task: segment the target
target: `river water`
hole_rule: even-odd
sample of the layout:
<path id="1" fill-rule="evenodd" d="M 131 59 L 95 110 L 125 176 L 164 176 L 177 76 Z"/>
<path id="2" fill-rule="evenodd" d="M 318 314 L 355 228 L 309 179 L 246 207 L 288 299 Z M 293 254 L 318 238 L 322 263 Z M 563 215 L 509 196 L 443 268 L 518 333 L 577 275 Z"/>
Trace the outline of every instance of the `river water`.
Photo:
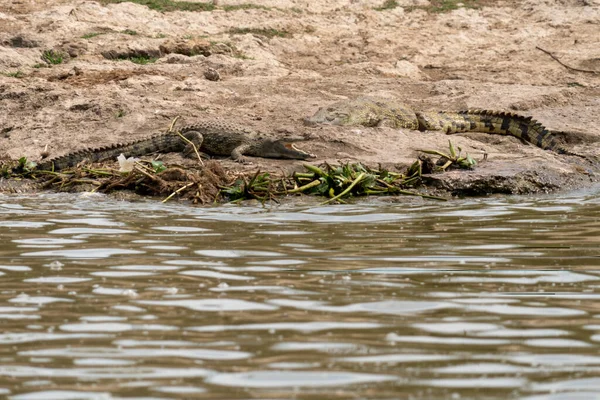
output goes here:
<path id="1" fill-rule="evenodd" d="M 505 197 L 437 202 L 406 198 L 395 204 L 381 198 L 352 205 L 320 206 L 313 202 L 265 206 L 225 206 L 206 208 L 156 202 L 121 202 L 99 195 L 0 196 L 0 397 L 14 400 L 81 399 L 383 399 L 518 399 L 539 400 L 600 399 L 600 189 L 575 193 L 537 197 Z"/>

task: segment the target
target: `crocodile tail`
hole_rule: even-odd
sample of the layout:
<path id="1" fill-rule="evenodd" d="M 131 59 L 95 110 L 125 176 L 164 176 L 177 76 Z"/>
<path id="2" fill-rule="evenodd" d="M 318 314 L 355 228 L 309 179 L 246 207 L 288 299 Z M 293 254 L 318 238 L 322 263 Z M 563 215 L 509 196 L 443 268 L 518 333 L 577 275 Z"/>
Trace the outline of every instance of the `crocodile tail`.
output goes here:
<path id="1" fill-rule="evenodd" d="M 484 132 L 511 135 L 526 141 L 546 150 L 550 150 L 562 154 L 566 154 L 566 150 L 562 148 L 554 135 L 538 121 L 529 117 L 507 112 L 502 112 L 486 110 L 469 110 L 465 111 L 460 111 L 459 114 L 469 117 L 474 118 L 476 123 L 482 127 Z"/>
<path id="2" fill-rule="evenodd" d="M 540 123 L 532 118 L 508 112 L 475 109 L 453 112 L 418 113 L 419 122 L 423 130 L 431 129 L 444 131 L 448 134 L 471 131 L 514 136 L 546 150 L 550 150 L 562 154 L 570 154 L 559 143 L 554 135 Z"/>
<path id="3" fill-rule="evenodd" d="M 179 151 L 185 147 L 185 143 L 177 136 L 172 134 L 159 134 L 123 143 L 117 143 L 94 148 L 87 148 L 75 151 L 62 156 L 47 160 L 42 163 L 38 164 L 37 169 L 44 170 L 58 170 L 73 167 L 85 160 L 92 162 L 96 162 L 118 157 L 122 153 L 129 157 L 135 157 L 158 151 L 162 152 Z"/>
<path id="4" fill-rule="evenodd" d="M 75 166 L 79 163 L 93 154 L 96 149 L 86 148 L 69 153 L 62 156 L 52 158 L 38 164 L 37 167 L 38 170 L 60 170 L 68 168 Z"/>
<path id="5" fill-rule="evenodd" d="M 92 148 L 86 148 L 74 151 L 70 153 L 44 161 L 43 163 L 38 164 L 37 169 L 42 170 L 60 170 L 76 166 L 76 165 L 85 160 L 91 162 L 95 162 L 118 156 L 121 152 L 125 152 L 137 143 L 135 142 L 122 143 L 118 143 Z"/>

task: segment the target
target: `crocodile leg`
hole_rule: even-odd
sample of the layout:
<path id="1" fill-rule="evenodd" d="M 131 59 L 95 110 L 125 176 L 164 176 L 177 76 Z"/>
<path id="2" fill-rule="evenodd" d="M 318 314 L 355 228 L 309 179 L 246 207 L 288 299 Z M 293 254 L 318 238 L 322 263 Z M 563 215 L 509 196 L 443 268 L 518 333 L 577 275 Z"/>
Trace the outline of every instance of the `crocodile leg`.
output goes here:
<path id="1" fill-rule="evenodd" d="M 248 152 L 253 146 L 249 144 L 243 144 L 234 148 L 231 153 L 231 158 L 236 161 L 242 163 L 248 163 L 247 159 L 248 158 L 243 155 Z"/>

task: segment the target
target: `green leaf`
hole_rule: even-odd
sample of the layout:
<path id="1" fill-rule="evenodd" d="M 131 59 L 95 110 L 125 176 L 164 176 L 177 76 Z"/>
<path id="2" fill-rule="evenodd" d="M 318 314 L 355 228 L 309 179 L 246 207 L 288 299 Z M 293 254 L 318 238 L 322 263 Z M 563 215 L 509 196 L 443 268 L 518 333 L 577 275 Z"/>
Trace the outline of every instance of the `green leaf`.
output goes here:
<path id="1" fill-rule="evenodd" d="M 449 158 L 453 159 L 456 159 L 457 155 L 454 147 L 450 140 L 449 141 L 449 149 L 451 157 Z"/>
<path id="2" fill-rule="evenodd" d="M 477 161 L 474 159 L 467 153 L 466 158 L 469 163 L 474 166 L 475 165 L 477 164 Z"/>
<path id="3" fill-rule="evenodd" d="M 167 169 L 166 168 L 166 167 L 162 161 L 152 161 L 151 164 L 153 169 L 155 173 L 159 173 Z"/>

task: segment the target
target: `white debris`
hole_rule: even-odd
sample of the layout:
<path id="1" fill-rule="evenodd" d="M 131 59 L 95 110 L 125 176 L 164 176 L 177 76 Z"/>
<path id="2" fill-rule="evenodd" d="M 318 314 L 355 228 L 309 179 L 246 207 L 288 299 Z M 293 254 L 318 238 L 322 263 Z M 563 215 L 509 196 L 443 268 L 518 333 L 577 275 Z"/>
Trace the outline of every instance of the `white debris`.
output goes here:
<path id="1" fill-rule="evenodd" d="M 119 163 L 119 172 L 131 172 L 133 169 L 135 161 L 139 161 L 139 158 L 137 158 L 131 157 L 127 158 L 121 153 L 117 158 L 117 159 Z"/>

